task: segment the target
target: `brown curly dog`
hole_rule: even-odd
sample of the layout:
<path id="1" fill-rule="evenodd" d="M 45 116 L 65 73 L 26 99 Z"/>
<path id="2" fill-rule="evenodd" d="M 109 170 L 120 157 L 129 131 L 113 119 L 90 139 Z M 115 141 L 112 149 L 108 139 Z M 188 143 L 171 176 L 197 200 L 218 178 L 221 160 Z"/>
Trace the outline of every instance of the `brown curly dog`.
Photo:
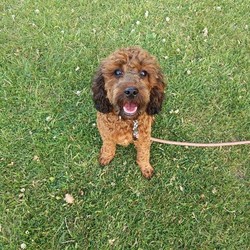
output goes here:
<path id="1" fill-rule="evenodd" d="M 138 47 L 130 47 L 117 50 L 103 61 L 100 66 L 94 77 L 92 89 L 93 93 L 93 98 L 97 111 L 97 124 L 103 143 L 100 153 L 99 161 L 101 165 L 106 165 L 114 158 L 117 144 L 125 146 L 133 142 L 137 151 L 137 162 L 144 177 L 151 178 L 154 171 L 150 163 L 151 128 L 155 115 L 159 113 L 161 109 L 164 96 L 164 79 L 159 66 L 155 58 L 146 51 Z"/>

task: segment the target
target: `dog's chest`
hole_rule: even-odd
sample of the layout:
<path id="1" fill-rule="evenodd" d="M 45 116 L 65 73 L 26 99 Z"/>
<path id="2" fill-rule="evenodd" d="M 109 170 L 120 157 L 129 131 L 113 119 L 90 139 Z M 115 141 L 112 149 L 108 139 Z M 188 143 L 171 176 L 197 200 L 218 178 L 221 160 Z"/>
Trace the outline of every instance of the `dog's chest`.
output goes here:
<path id="1" fill-rule="evenodd" d="M 117 121 L 114 123 L 109 124 L 108 128 L 110 135 L 112 138 L 116 143 L 117 144 L 124 146 L 128 146 L 129 144 L 133 142 L 133 130 L 132 132 L 133 124 L 130 122 L 132 121 Z"/>
<path id="2" fill-rule="evenodd" d="M 134 143 L 140 141 L 142 144 L 146 139 L 146 141 L 150 138 L 151 132 L 151 126 L 153 121 L 153 117 L 144 114 L 140 116 L 136 122 L 136 127 L 135 125 L 135 121 L 131 120 L 125 120 L 121 119 L 117 116 L 111 113 L 105 114 L 98 112 L 97 115 L 97 123 L 98 129 L 103 140 L 103 141 L 107 141 L 124 146 L 128 146 L 130 143 Z M 139 140 L 133 140 L 136 136 Z"/>
<path id="3" fill-rule="evenodd" d="M 116 130 L 116 135 L 115 137 L 117 141 L 116 143 L 123 146 L 128 146 L 132 141 L 133 143 L 133 137 L 132 126 L 125 127 L 121 126 L 121 129 L 117 131 Z"/>
<path id="4" fill-rule="evenodd" d="M 105 138 L 112 141 L 117 144 L 124 146 L 128 146 L 129 144 L 133 142 L 133 121 L 129 120 L 124 120 L 120 119 L 116 116 L 114 116 L 110 114 L 106 114 L 98 113 L 97 116 L 97 122 L 98 128 L 102 138 L 105 139 Z"/>

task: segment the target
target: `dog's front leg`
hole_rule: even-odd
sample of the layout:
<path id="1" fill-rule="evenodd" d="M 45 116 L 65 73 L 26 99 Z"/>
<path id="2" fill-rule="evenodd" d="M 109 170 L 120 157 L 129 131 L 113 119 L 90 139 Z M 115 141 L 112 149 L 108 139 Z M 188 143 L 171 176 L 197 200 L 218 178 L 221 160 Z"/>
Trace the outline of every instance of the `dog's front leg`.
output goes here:
<path id="1" fill-rule="evenodd" d="M 138 139 L 135 143 L 135 145 L 137 152 L 137 162 L 141 170 L 142 174 L 145 178 L 149 179 L 152 177 L 154 170 L 150 164 L 150 146 L 151 144 L 150 137 L 146 138 L 143 138 L 143 140 Z"/>
<path id="2" fill-rule="evenodd" d="M 99 163 L 103 166 L 104 166 L 110 163 L 113 158 L 114 158 L 116 150 L 116 145 L 113 141 L 107 140 L 103 140 L 103 144 L 100 152 Z"/>

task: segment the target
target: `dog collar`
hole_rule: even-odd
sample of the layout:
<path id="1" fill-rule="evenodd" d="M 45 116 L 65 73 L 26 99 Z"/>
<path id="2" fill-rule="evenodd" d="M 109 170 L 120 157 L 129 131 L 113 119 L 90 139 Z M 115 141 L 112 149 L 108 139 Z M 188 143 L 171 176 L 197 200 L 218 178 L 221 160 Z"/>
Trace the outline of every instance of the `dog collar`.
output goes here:
<path id="1" fill-rule="evenodd" d="M 132 129 L 133 135 L 133 139 L 136 140 L 139 138 L 138 125 L 138 120 L 133 120 L 133 131 Z"/>

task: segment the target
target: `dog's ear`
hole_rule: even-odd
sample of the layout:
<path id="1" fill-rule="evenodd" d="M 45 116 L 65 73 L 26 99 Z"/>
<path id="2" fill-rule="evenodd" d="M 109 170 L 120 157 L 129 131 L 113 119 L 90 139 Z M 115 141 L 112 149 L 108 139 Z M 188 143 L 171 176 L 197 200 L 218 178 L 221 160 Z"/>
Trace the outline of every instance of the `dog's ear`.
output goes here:
<path id="1" fill-rule="evenodd" d="M 99 112 L 104 113 L 108 113 L 112 111 L 112 106 L 108 98 L 107 97 L 107 93 L 105 89 L 105 81 L 100 67 L 97 71 L 93 78 L 92 93 L 93 91 L 93 99 L 95 106 L 95 107 Z"/>
<path id="2" fill-rule="evenodd" d="M 150 100 L 148 105 L 146 111 L 148 115 L 154 115 L 158 114 L 161 110 L 164 98 L 164 89 L 165 85 L 162 73 L 158 73 L 156 79 L 157 82 L 151 90 L 150 93 Z"/>

